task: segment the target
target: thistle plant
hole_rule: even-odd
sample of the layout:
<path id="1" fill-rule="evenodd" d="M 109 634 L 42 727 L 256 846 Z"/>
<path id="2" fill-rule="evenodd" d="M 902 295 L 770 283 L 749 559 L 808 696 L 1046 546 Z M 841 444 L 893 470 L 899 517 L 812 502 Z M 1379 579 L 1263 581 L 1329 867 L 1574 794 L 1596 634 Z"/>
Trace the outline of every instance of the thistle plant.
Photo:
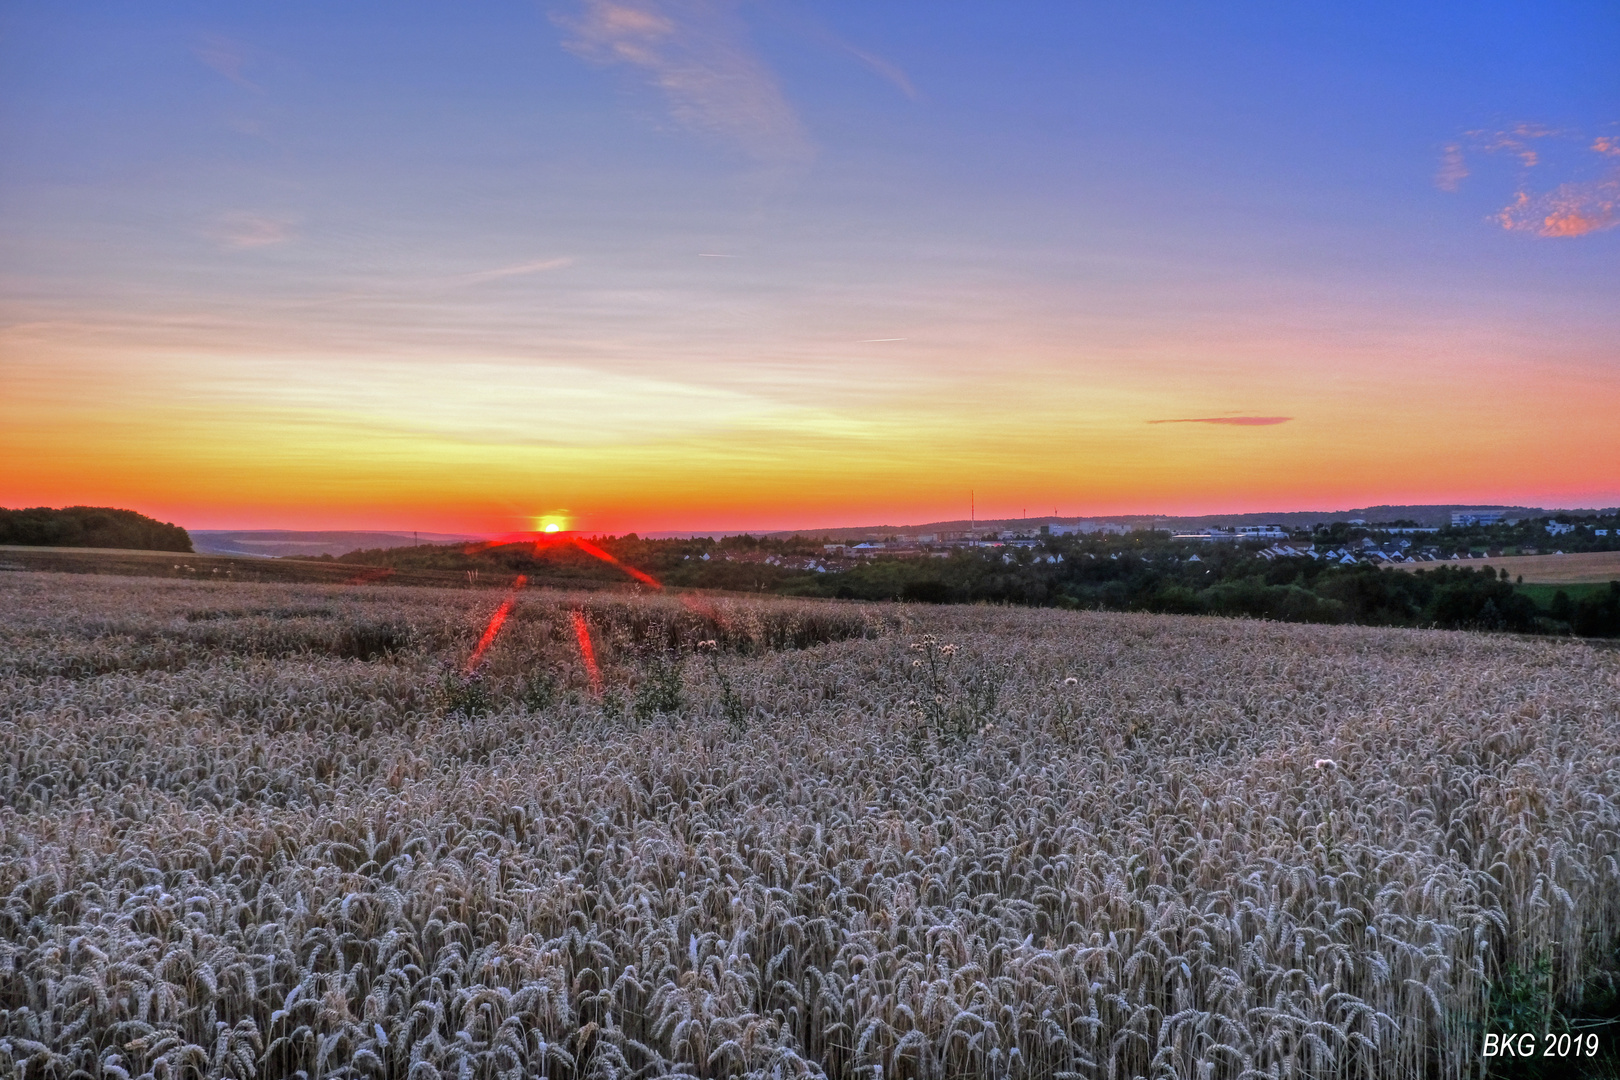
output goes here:
<path id="1" fill-rule="evenodd" d="M 940 642 L 930 633 L 908 647 L 918 655 L 910 665 L 917 694 L 912 703 L 925 727 L 946 741 L 960 741 L 974 734 L 986 732 L 993 723 L 1000 686 L 1004 676 L 994 665 L 980 664 L 964 677 L 954 675 L 952 668 L 958 650 L 955 644 Z"/>
<path id="2" fill-rule="evenodd" d="M 708 657 L 713 677 L 719 688 L 720 710 L 732 734 L 737 737 L 745 734 L 747 729 L 747 716 L 746 709 L 739 695 L 735 692 L 728 674 L 721 666 L 719 643 L 715 638 L 698 642 L 699 653 Z"/>

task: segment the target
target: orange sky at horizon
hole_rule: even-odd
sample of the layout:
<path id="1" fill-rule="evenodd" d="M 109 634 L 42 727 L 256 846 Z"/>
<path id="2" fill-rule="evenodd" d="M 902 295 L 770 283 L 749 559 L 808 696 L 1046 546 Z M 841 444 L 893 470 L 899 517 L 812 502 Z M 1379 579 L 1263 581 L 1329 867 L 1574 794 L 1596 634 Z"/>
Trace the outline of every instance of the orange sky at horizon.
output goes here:
<path id="1" fill-rule="evenodd" d="M 208 10 L 156 0 L 144 5 L 19 6 L 0 20 L 0 506 L 122 506 L 188 527 L 519 532 L 546 515 L 586 533 L 805 529 L 963 519 L 1048 515 L 1219 514 L 1431 503 L 1607 508 L 1620 501 L 1620 86 L 1613 77 L 1620 22 L 1611 11 L 1211 6 L 1195 9 L 955 6 L 685 4 L 674 0 L 560 0 L 554 11 L 521 6 L 248 5 Z"/>
<path id="2" fill-rule="evenodd" d="M 1613 505 L 1620 448 L 1616 380 L 1593 364 L 1515 380 L 1511 363 L 1404 375 L 1363 370 L 1352 389 L 1303 365 L 1291 380 L 1272 365 L 1241 381 L 1221 371 L 1227 394 L 1189 384 L 1175 391 L 1115 372 L 1107 386 L 1087 387 L 1032 363 L 1021 377 L 1016 364 L 911 389 L 902 409 L 896 398 L 758 405 L 639 435 L 657 410 L 632 411 L 631 425 L 551 444 L 522 440 L 513 416 L 496 416 L 491 435 L 460 427 L 459 407 L 434 398 L 432 382 L 334 408 L 247 392 L 198 390 L 206 364 L 170 364 L 166 382 L 155 379 L 156 363 L 119 368 L 98 351 L 64 353 L 0 404 L 0 456 L 20 465 L 0 477 L 0 505 L 118 505 L 193 528 L 397 529 L 488 534 L 531 528 L 540 514 L 587 532 L 778 529 L 913 523 L 967 517 L 970 490 L 982 518 L 1160 513 L 1178 514 L 1337 509 L 1384 503 L 1492 503 L 1560 506 Z M 1274 424 L 1154 423 L 1233 415 L 1288 416 Z M 300 387 L 322 377 L 300 361 Z M 491 407 L 481 390 L 465 407 Z M 700 403 L 713 388 L 697 387 L 688 397 Z M 535 407 L 518 395 L 519 415 Z"/>

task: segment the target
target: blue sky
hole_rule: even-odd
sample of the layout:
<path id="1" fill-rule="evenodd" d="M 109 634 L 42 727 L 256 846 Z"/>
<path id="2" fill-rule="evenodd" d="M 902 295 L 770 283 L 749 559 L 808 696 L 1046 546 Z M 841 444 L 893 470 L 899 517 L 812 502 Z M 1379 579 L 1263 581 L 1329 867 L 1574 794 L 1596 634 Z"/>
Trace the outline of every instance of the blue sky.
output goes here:
<path id="1" fill-rule="evenodd" d="M 1619 409 L 1616 201 L 1620 137 L 1620 10 L 1612 5 L 1160 6 L 636 3 L 11 5 L 0 17 L 1 378 L 10 388 L 12 427 L 58 462 L 0 499 L 132 499 L 207 524 L 400 523 L 407 475 L 421 476 L 436 524 L 486 528 L 534 503 L 596 521 L 656 526 L 833 523 L 879 510 L 943 515 L 969 486 L 1075 513 L 1422 500 L 1620 501 L 1612 418 Z M 110 480 L 85 475 L 116 427 L 130 464 Z M 1149 421 L 1249 415 L 1289 417 L 1276 425 L 1151 425 Z M 188 494 L 158 481 L 178 469 L 199 478 Z"/>

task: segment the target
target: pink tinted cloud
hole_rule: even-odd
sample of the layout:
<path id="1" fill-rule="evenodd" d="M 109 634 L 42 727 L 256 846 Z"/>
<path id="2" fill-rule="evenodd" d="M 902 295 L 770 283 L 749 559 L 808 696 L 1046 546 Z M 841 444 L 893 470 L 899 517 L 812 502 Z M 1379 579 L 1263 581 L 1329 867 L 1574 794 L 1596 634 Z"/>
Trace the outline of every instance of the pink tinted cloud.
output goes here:
<path id="1" fill-rule="evenodd" d="M 1488 153 L 1507 152 L 1516 155 L 1524 167 L 1529 168 L 1540 163 L 1540 154 L 1531 144 L 1533 140 L 1549 138 L 1561 135 L 1560 131 L 1534 124 L 1520 123 L 1508 129 L 1495 132 L 1477 131 L 1468 133 L 1477 140 L 1478 148 Z"/>
<path id="2" fill-rule="evenodd" d="M 1240 426 L 1270 426 L 1285 423 L 1294 418 L 1286 416 L 1234 416 L 1227 417 L 1180 418 L 1149 420 L 1148 424 L 1182 424 L 1189 423 Z"/>
<path id="3" fill-rule="evenodd" d="M 224 216 L 212 231 L 212 237 L 225 248 L 237 250 L 257 248 L 284 243 L 294 238 L 296 234 L 296 227 L 291 221 L 248 213 L 237 213 Z"/>
<path id="4" fill-rule="evenodd" d="M 1584 183 L 1566 183 L 1550 192 L 1535 196 L 1521 190 L 1514 202 L 1500 212 L 1497 219 L 1504 229 L 1529 233 L 1546 238 L 1571 238 L 1620 226 L 1620 175 L 1600 181 Z"/>
<path id="5" fill-rule="evenodd" d="M 779 164 L 804 160 L 812 155 L 811 144 L 797 116 L 781 92 L 774 74 L 748 41 L 741 23 L 724 5 L 698 0 L 584 0 L 579 17 L 557 19 L 575 35 L 565 47 L 589 60 L 632 67 L 666 95 L 672 117 L 686 127 L 720 137 L 759 160 Z"/>
<path id="6" fill-rule="evenodd" d="M 1611 163 L 1620 156 L 1620 137 L 1602 136 L 1588 143 L 1579 135 L 1533 124 L 1523 123 L 1498 131 L 1470 131 L 1465 141 L 1445 146 L 1435 183 L 1441 190 L 1456 191 L 1469 172 L 1464 151 L 1488 154 L 1507 153 L 1517 158 L 1522 169 L 1513 200 L 1490 218 L 1505 230 L 1545 238 L 1574 238 L 1620 226 L 1620 164 Z M 1547 191 L 1531 183 L 1531 170 L 1540 168 L 1568 173 L 1571 154 L 1576 172 L 1600 173 L 1595 179 L 1567 180 Z M 1539 140 L 1553 140 L 1545 148 L 1559 151 L 1550 167 L 1532 143 Z M 1598 155 L 1594 163 L 1587 153 Z"/>
<path id="7" fill-rule="evenodd" d="M 1540 154 L 1532 145 L 1533 141 L 1560 136 L 1561 132 L 1538 125 L 1521 123 L 1508 128 L 1494 131 L 1481 129 L 1465 132 L 1459 141 L 1447 144 L 1442 151 L 1440 166 L 1435 175 L 1435 185 L 1444 191 L 1456 191 L 1462 180 L 1471 175 L 1466 160 L 1468 153 L 1494 154 L 1509 153 L 1518 158 L 1522 167 L 1527 170 L 1540 164 Z"/>

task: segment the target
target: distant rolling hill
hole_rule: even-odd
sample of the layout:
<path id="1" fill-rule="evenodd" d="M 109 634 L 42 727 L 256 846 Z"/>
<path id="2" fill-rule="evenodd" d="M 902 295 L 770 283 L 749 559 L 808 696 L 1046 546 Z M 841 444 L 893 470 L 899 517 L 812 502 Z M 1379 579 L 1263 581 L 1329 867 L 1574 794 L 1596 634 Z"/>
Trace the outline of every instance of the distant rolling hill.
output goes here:
<path id="1" fill-rule="evenodd" d="M 196 551 L 204 554 L 253 555 L 265 557 L 318 557 L 322 555 L 338 556 L 360 549 L 394 548 L 422 544 L 435 544 L 478 541 L 485 538 L 471 534 L 347 531 L 231 530 L 191 530 L 190 535 Z"/>
<path id="2" fill-rule="evenodd" d="M 1359 519 L 1371 522 L 1414 521 L 1420 526 L 1437 527 L 1449 525 L 1453 511 L 1495 511 L 1511 517 L 1531 518 L 1560 512 L 1528 507 L 1467 504 L 1426 504 L 1422 505 L 1378 505 L 1358 509 L 1254 512 L 1185 516 L 1128 514 L 1081 517 L 1046 515 L 1025 518 L 963 519 L 904 525 L 879 525 L 772 531 L 766 534 L 775 537 L 802 535 L 840 540 L 879 539 L 885 536 L 966 532 L 970 527 L 986 533 L 1003 530 L 1035 531 L 1048 524 L 1074 525 L 1085 522 L 1107 522 L 1123 524 L 1135 528 L 1177 531 L 1244 525 L 1280 524 L 1290 528 L 1308 528 L 1316 524 Z"/>

